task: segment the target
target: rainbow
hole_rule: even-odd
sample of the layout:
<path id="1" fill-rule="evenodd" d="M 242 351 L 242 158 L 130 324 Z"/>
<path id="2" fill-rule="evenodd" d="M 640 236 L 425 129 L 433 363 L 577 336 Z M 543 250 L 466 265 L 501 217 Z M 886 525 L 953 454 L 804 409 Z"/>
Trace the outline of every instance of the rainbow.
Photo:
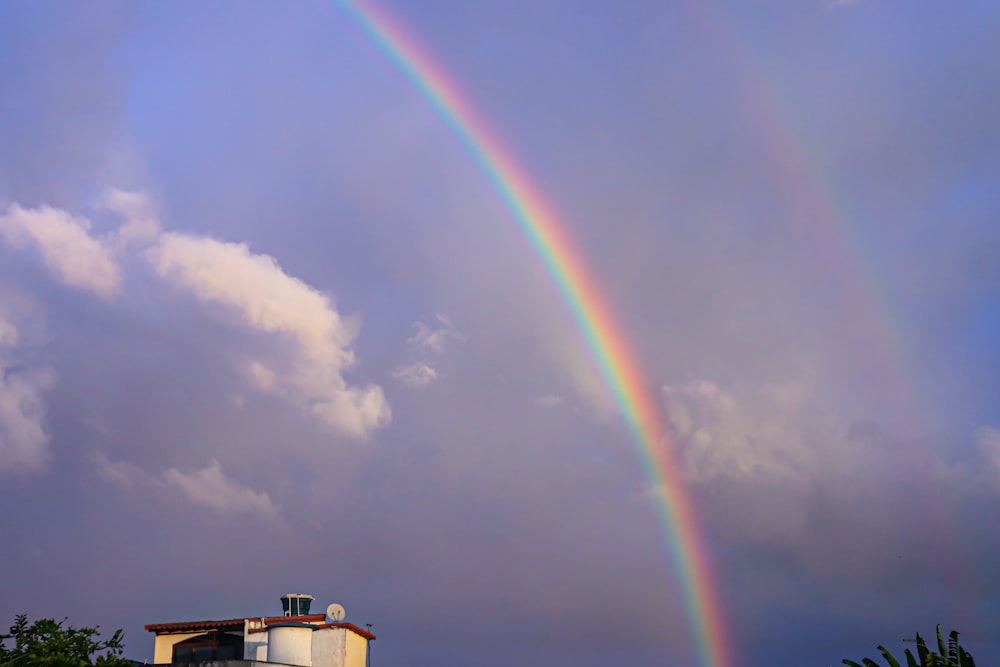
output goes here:
<path id="1" fill-rule="evenodd" d="M 575 319 L 603 379 L 625 419 L 651 485 L 658 490 L 657 503 L 665 531 L 667 546 L 684 598 L 700 662 L 707 667 L 729 667 L 732 663 L 721 605 L 694 508 L 678 470 L 668 430 L 654 391 L 643 377 L 622 328 L 569 237 L 566 226 L 443 69 L 391 16 L 371 3 L 358 0 L 332 0 L 343 9 L 425 97 L 458 138 L 503 199 L 544 264 Z"/>

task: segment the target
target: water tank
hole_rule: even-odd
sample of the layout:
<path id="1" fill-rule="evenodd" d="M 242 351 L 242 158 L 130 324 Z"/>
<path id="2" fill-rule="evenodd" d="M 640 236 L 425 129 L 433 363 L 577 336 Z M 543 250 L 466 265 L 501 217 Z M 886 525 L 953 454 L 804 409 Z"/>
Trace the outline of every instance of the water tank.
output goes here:
<path id="1" fill-rule="evenodd" d="M 280 663 L 302 667 L 312 667 L 312 634 L 315 627 L 306 623 L 292 622 L 273 624 L 268 627 L 267 662 L 274 663 Z"/>
<path id="2" fill-rule="evenodd" d="M 311 603 L 314 599 L 312 595 L 296 594 L 287 594 L 281 597 L 283 612 L 284 616 L 290 616 L 309 615 Z"/>

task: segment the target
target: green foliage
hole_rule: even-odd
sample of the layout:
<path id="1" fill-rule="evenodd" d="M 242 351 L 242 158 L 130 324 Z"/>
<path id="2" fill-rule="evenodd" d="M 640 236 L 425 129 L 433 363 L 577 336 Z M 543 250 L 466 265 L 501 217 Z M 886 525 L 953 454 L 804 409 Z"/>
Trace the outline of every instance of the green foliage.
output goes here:
<path id="1" fill-rule="evenodd" d="M 971 655 L 959 644 L 957 631 L 952 631 L 946 644 L 941 633 L 940 624 L 936 630 L 938 652 L 933 652 L 929 650 L 925 641 L 920 633 L 916 633 L 915 641 L 917 650 L 916 656 L 907 648 L 904 653 L 906 660 L 906 667 L 975 667 L 975 663 Z M 890 667 L 902 667 L 900 663 L 885 646 L 879 645 L 878 649 Z M 843 659 L 843 663 L 849 667 L 880 667 L 878 663 L 868 658 L 864 658 L 861 664 L 849 659 Z"/>
<path id="2" fill-rule="evenodd" d="M 18 615 L 8 634 L 0 636 L 0 667 L 130 667 L 133 663 L 121 656 L 124 649 L 122 630 L 117 630 L 110 639 L 100 640 L 98 628 L 75 628 L 64 625 L 65 620 L 41 619 L 29 624 L 26 615 Z M 9 646 L 9 640 L 13 640 L 13 646 Z"/>

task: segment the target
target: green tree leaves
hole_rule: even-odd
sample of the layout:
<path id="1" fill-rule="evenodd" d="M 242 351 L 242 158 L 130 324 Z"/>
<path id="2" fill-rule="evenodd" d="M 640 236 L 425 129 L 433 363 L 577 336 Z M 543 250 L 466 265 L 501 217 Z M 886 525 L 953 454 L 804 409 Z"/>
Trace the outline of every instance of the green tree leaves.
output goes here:
<path id="1" fill-rule="evenodd" d="M 122 631 L 118 630 L 107 640 L 100 639 L 98 628 L 85 627 L 75 628 L 64 625 L 66 620 L 41 619 L 29 624 L 26 615 L 18 615 L 6 635 L 0 635 L 0 667 L 129 667 L 133 663 L 121 656 L 124 649 Z"/>
<path id="2" fill-rule="evenodd" d="M 907 667 L 975 667 L 975 663 L 971 655 L 959 644 L 957 631 L 951 631 L 946 645 L 939 624 L 936 630 L 938 652 L 933 652 L 929 650 L 925 641 L 920 633 L 916 633 L 915 641 L 918 655 L 914 656 L 910 649 L 906 649 L 904 653 L 906 659 Z M 879 644 L 878 649 L 890 667 L 902 667 L 900 663 L 885 646 Z M 851 667 L 880 667 L 878 663 L 868 658 L 864 658 L 861 664 L 849 659 L 843 659 L 843 663 Z"/>

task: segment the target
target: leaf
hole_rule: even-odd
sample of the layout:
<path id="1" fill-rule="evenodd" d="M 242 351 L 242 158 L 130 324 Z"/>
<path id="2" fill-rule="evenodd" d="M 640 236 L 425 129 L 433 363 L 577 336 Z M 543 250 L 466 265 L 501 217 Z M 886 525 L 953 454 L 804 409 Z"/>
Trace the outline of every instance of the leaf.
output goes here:
<path id="1" fill-rule="evenodd" d="M 938 645 L 938 651 L 939 655 L 943 658 L 948 655 L 948 652 L 944 641 L 941 632 L 940 624 L 938 624 L 936 628 L 937 641 Z"/>
<path id="2" fill-rule="evenodd" d="M 928 657 L 929 653 L 925 641 L 918 631 L 916 634 L 916 641 L 919 660 L 922 667 L 932 663 L 928 663 Z"/>
<path id="3" fill-rule="evenodd" d="M 128 667 L 132 662 L 121 657 L 124 648 L 121 630 L 116 631 L 109 640 L 102 640 L 96 627 L 73 628 L 67 625 L 67 620 L 41 619 L 29 624 L 26 615 L 18 615 L 8 634 L 0 637 L 0 666 L 16 663 L 16 667 L 91 667 L 95 660 L 104 667 Z M 13 638 L 15 644 L 13 649 L 4 646 L 2 640 Z"/>
<path id="4" fill-rule="evenodd" d="M 879 644 L 878 649 L 891 667 L 901 667 L 900 663 L 897 660 L 885 646 Z"/>

